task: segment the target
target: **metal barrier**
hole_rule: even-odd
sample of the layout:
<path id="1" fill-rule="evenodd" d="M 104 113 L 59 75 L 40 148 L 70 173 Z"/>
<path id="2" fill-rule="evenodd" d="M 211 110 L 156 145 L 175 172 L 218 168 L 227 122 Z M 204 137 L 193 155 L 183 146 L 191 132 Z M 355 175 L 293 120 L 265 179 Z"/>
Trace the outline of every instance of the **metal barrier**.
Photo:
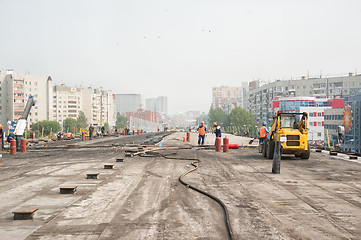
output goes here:
<path id="1" fill-rule="evenodd" d="M 134 131 L 141 130 L 148 132 L 154 132 L 158 131 L 158 126 L 161 130 L 162 128 L 162 124 L 160 124 L 152 122 L 142 119 L 134 117 L 131 116 L 130 119 L 129 128 L 130 126 L 130 131 Z"/>

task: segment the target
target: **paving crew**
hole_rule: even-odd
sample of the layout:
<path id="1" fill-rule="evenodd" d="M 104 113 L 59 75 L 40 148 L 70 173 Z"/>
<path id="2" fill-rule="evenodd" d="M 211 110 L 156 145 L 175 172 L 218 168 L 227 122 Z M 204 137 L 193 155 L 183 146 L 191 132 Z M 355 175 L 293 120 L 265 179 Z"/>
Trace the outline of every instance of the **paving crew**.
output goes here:
<path id="1" fill-rule="evenodd" d="M 205 137 L 207 130 L 205 126 L 204 127 L 204 123 L 205 122 L 201 121 L 201 125 L 199 126 L 197 132 L 198 130 L 199 135 L 198 138 L 199 136 L 198 141 L 198 145 L 202 144 L 203 146 Z"/>
<path id="2" fill-rule="evenodd" d="M 267 133 L 268 135 L 269 131 L 266 127 L 266 123 L 265 120 L 262 124 L 262 128 L 261 126 L 258 130 L 259 140 L 259 144 L 264 144 L 262 143 L 266 140 L 267 136 Z"/>
<path id="3" fill-rule="evenodd" d="M 71 132 L 67 132 L 69 133 L 66 133 L 66 137 L 67 139 L 71 139 L 73 137 Z"/>
<path id="4" fill-rule="evenodd" d="M 213 121 L 213 127 L 215 128 L 214 131 L 215 135 L 216 133 L 216 137 L 221 137 L 221 127 L 216 124 L 218 123 L 214 122 Z"/>
<path id="5" fill-rule="evenodd" d="M 92 139 L 94 128 L 92 124 L 90 124 L 89 129 L 89 139 Z"/>
<path id="6" fill-rule="evenodd" d="M 4 150 L 4 133 L 2 125 L 0 123 L 0 134 L 2 145 L 2 150 Z"/>

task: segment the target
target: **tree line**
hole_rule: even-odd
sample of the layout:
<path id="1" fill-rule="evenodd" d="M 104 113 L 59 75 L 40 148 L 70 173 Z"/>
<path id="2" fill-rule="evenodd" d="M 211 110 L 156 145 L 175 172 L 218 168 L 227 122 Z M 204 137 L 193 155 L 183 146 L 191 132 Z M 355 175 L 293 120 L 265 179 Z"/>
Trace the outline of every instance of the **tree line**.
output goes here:
<path id="1" fill-rule="evenodd" d="M 208 113 L 208 120 L 211 125 L 214 121 L 215 122 L 222 127 L 224 131 L 235 133 L 242 135 L 255 136 L 257 133 L 257 126 L 260 124 L 256 122 L 254 115 L 246 110 L 240 107 L 235 107 L 229 114 L 225 113 L 222 109 L 218 108 L 215 109 L 211 108 Z"/>
<path id="2" fill-rule="evenodd" d="M 36 137 L 44 136 L 48 136 L 61 131 L 68 132 L 72 132 L 73 134 L 80 133 L 80 129 L 86 130 L 89 125 L 88 120 L 85 115 L 84 112 L 80 111 L 77 119 L 71 118 L 66 118 L 63 123 L 63 127 L 58 121 L 49 121 L 45 120 L 34 123 L 30 125 L 31 130 L 26 132 L 35 132 Z M 116 122 L 116 126 L 119 128 L 125 128 L 127 125 L 127 118 L 119 113 L 117 113 Z M 108 122 L 104 122 L 104 127 L 106 131 L 112 130 Z"/>

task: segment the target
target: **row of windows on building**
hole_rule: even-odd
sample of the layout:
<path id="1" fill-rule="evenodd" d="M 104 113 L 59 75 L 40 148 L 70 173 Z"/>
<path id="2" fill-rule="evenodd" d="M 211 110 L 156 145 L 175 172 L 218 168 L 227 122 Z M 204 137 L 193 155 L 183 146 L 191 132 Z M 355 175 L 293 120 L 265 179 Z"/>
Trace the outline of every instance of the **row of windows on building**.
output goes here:
<path id="1" fill-rule="evenodd" d="M 66 113 L 67 112 L 71 113 L 75 113 L 78 111 L 76 110 L 65 110 L 62 112 Z M 58 112 L 57 111 L 58 110 L 53 110 L 54 113 Z M 60 113 L 61 112 L 60 110 L 58 111 Z"/>
<path id="2" fill-rule="evenodd" d="M 317 84 L 309 85 L 309 89 L 319 89 L 326 88 L 326 84 L 324 83 L 319 83 L 321 84 Z M 333 83 L 329 83 L 328 85 L 330 88 L 335 87 L 343 87 L 344 84 L 346 88 L 347 87 L 347 83 L 337 82 Z M 292 90 L 299 89 L 302 87 L 300 86 L 289 86 L 284 88 L 286 89 L 284 90 Z M 350 82 L 350 86 L 355 87 L 353 86 L 357 86 L 357 84 L 356 82 L 352 82 L 351 84 Z M 282 87 L 275 87 L 276 90 L 282 90 Z M 303 85 L 302 88 L 303 89 L 307 89 L 307 86 Z M 361 86 L 361 82 L 359 82 L 359 86 Z"/>
<path id="3" fill-rule="evenodd" d="M 280 102 L 280 107 L 281 109 L 298 110 L 301 108 L 299 107 L 326 107 L 328 106 L 328 102 L 326 101 L 297 101 L 295 102 Z"/>
<path id="4" fill-rule="evenodd" d="M 324 112 L 310 112 L 308 116 L 311 117 L 324 117 Z M 291 111 L 285 111 L 288 112 L 293 112 Z"/>
<path id="5" fill-rule="evenodd" d="M 325 124 L 324 127 L 324 129 L 337 129 L 338 125 L 332 124 Z"/>
<path id="6" fill-rule="evenodd" d="M 323 121 L 321 122 L 313 121 L 315 122 L 309 121 L 308 124 L 310 126 L 324 126 L 324 122 Z"/>
<path id="7" fill-rule="evenodd" d="M 63 118 L 67 118 L 70 117 L 75 118 L 78 116 L 75 114 L 70 114 L 66 115 L 63 115 Z M 62 115 L 58 115 L 57 117 L 57 115 L 53 115 L 54 118 L 58 117 L 60 122 L 62 121 L 61 117 L 62 119 Z"/>
<path id="8" fill-rule="evenodd" d="M 324 118 L 326 120 L 342 120 L 343 119 L 343 115 L 325 115 Z"/>
<path id="9" fill-rule="evenodd" d="M 323 117 L 324 116 L 324 112 L 311 112 L 310 114 L 309 112 L 309 117 Z"/>
<path id="10" fill-rule="evenodd" d="M 63 105 L 65 106 L 58 105 L 60 106 L 54 105 L 53 104 L 53 108 L 80 108 L 80 106 L 72 105 L 67 105 L 69 106 Z"/>

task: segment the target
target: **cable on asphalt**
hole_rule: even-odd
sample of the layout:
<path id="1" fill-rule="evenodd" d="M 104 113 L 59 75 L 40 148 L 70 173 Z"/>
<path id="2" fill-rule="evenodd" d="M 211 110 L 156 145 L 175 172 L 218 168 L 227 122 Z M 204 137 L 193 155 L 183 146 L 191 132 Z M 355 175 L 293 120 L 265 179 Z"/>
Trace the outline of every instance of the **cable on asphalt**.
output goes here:
<path id="1" fill-rule="evenodd" d="M 193 161 L 191 164 L 194 168 L 187 171 L 181 175 L 178 179 L 183 185 L 208 197 L 217 202 L 221 207 L 223 212 L 224 218 L 224 222 L 226 227 L 227 235 L 228 239 L 231 240 L 233 239 L 233 234 L 229 218 L 228 210 L 224 203 L 218 198 L 206 192 L 183 181 L 183 177 L 192 172 L 197 170 L 198 169 L 198 165 L 197 164 L 201 162 L 201 160 L 196 158 L 172 157 L 178 154 L 174 153 L 168 154 L 162 154 L 158 152 L 149 152 L 144 154 L 140 154 L 139 156 L 144 157 L 163 157 L 167 159 L 189 160 Z"/>

